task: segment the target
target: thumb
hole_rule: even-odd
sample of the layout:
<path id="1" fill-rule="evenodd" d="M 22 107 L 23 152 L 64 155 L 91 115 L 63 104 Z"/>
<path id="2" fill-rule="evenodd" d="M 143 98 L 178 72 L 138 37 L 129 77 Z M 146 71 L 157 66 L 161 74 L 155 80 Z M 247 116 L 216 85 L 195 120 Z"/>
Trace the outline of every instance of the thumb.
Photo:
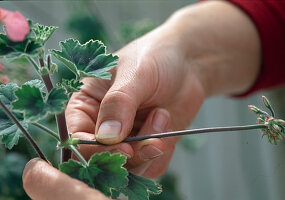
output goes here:
<path id="1" fill-rule="evenodd" d="M 150 69 L 148 65 L 147 69 L 142 66 L 147 63 L 137 63 L 137 61 L 133 63 L 122 64 L 127 67 L 119 67 L 117 70 L 115 79 L 113 84 L 109 90 L 104 97 L 101 103 L 96 124 L 95 133 L 96 140 L 102 143 L 107 144 L 113 144 L 118 143 L 125 139 L 128 135 L 132 129 L 137 110 L 141 104 L 146 102 L 147 99 L 150 99 L 154 91 L 156 80 L 152 77 L 158 77 L 152 72 L 155 70 L 149 71 L 145 71 Z"/>

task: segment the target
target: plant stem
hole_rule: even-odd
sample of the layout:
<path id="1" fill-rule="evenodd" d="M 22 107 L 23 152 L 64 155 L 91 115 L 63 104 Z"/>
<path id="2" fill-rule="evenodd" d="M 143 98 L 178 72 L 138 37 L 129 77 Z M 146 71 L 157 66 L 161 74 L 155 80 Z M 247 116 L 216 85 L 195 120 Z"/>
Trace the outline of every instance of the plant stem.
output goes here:
<path id="1" fill-rule="evenodd" d="M 39 123 L 32 123 L 33 125 L 45 131 L 50 135 L 56 139 L 58 141 L 60 141 L 60 139 L 58 135 L 56 134 L 58 133 L 56 133 L 45 126 Z"/>
<path id="2" fill-rule="evenodd" d="M 189 135 L 193 134 L 197 134 L 213 132 L 217 132 L 234 131 L 248 130 L 255 129 L 260 129 L 268 127 L 265 125 L 256 124 L 252 125 L 239 126 L 219 127 L 207 128 L 195 129 L 189 130 L 177 131 L 162 133 L 148 135 L 132 137 L 127 138 L 121 142 L 127 142 L 138 141 L 153 138 L 160 138 L 176 136 Z M 91 144 L 98 145 L 102 143 L 95 141 L 79 140 L 78 144 Z"/>
<path id="3" fill-rule="evenodd" d="M 18 127 L 23 133 L 35 150 L 39 156 L 41 158 L 47 162 L 49 161 L 47 159 L 38 146 L 31 136 L 24 128 L 20 123 L 18 120 L 10 110 L 3 104 L 1 100 L 0 101 L 0 105 L 8 116 L 11 118 Z"/>
<path id="4" fill-rule="evenodd" d="M 27 57 L 27 58 L 34 67 L 37 72 L 39 71 L 39 67 L 37 63 L 31 58 L 28 56 Z"/>
<path id="5" fill-rule="evenodd" d="M 88 166 L 88 163 L 87 162 L 81 154 L 76 148 L 75 146 L 71 145 L 69 145 L 69 149 L 71 149 L 71 150 L 76 156 L 84 166 Z"/>
<path id="6" fill-rule="evenodd" d="M 67 141 L 69 138 L 67 129 L 66 124 L 65 116 L 64 112 L 57 115 L 56 114 L 56 118 L 60 140 L 63 142 Z M 61 163 L 67 161 L 71 158 L 71 151 L 68 149 L 62 149 L 61 152 Z M 53 89 L 53 85 L 52 83 L 49 75 L 43 75 L 42 78 L 45 84 L 48 91 L 49 92 Z M 39 61 L 42 68 L 43 66 L 44 68 L 44 61 L 42 57 Z M 47 67 L 50 68 L 50 66 Z M 48 63 L 50 63 L 49 61 Z"/>
<path id="7" fill-rule="evenodd" d="M 56 114 L 56 118 L 58 129 L 58 131 L 60 136 L 60 140 L 63 142 L 67 141 L 69 138 L 69 137 L 66 125 L 65 113 L 64 112 L 57 115 Z M 71 151 L 68 149 L 62 149 L 61 156 L 61 162 L 65 162 L 69 160 L 71 157 Z"/>

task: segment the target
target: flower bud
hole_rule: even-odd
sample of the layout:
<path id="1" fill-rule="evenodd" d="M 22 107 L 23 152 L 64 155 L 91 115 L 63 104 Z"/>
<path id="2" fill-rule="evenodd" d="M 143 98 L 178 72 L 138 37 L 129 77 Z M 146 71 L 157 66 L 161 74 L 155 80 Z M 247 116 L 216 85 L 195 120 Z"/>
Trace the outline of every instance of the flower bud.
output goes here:
<path id="1" fill-rule="evenodd" d="M 271 107 L 269 100 L 264 96 L 262 96 L 262 99 L 264 104 L 267 108 Z"/>
<path id="2" fill-rule="evenodd" d="M 268 115 L 268 114 L 257 107 L 253 105 L 248 105 L 248 108 L 253 112 L 256 114 L 263 115 Z"/>

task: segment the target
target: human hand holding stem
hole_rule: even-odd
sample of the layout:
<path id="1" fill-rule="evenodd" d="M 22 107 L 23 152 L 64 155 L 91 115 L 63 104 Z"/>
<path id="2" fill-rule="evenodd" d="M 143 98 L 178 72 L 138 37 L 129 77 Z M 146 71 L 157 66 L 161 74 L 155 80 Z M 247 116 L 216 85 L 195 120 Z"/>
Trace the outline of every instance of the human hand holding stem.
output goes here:
<path id="1" fill-rule="evenodd" d="M 149 133 L 183 129 L 192 121 L 206 97 L 218 94 L 237 94 L 245 92 L 254 83 L 260 64 L 260 49 L 257 32 L 249 19 L 236 8 L 225 2 L 212 2 L 186 8 L 173 16 L 163 25 L 154 31 L 139 39 L 118 52 L 121 59 L 117 70 L 113 70 L 114 78 L 110 81 L 83 79 L 85 84 L 80 93 L 74 94 L 67 110 L 67 122 L 74 138 L 69 140 L 66 130 L 64 135 L 60 135 L 62 141 L 58 142 L 60 147 L 71 149 L 85 167 L 86 161 L 75 148 L 76 144 L 84 143 L 83 138 L 94 139 L 94 129 L 97 141 L 106 144 L 117 144 L 117 147 L 128 148 L 133 154 L 137 154 L 146 141 L 131 144 L 121 143 L 128 135 L 135 126 L 131 134 L 138 135 L 145 135 Z M 283 139 L 284 129 L 284 121 L 275 119 L 274 114 L 270 115 L 253 106 L 249 107 L 259 115 L 259 125 L 240 127 L 219 128 L 218 130 L 261 128 L 274 144 L 277 139 Z M 150 168 L 146 176 L 155 177 L 164 172 L 171 157 L 177 138 L 170 138 L 166 141 L 153 139 L 148 141 L 147 145 L 164 145 L 165 157 L 155 160 L 155 166 Z M 121 134 L 117 137 L 104 137 L 100 132 L 101 125 L 107 120 L 115 120 L 109 117 L 114 117 L 121 122 Z M 151 123 L 158 111 L 166 117 L 171 127 L 165 127 L 165 130 L 154 130 Z M 216 18 L 224 26 L 229 27 L 229 31 L 226 37 L 217 23 Z M 130 159 L 128 163 L 136 167 L 142 164 L 142 160 Z M 49 77 L 42 76 L 49 92 L 52 87 Z M 60 139 L 57 135 L 41 125 L 35 124 L 49 133 L 58 140 Z M 195 130 L 195 132 L 217 131 L 214 129 Z M 87 120 L 74 120 L 88 114 Z M 244 27 L 243 31 L 235 29 L 238 24 Z M 39 61 L 41 67 L 45 64 L 41 57 Z M 73 121 L 81 122 L 80 128 Z M 210 32 L 206 30 L 210 28 L 216 31 Z M 35 61 L 36 70 L 40 68 Z M 81 153 L 83 153 L 84 146 L 81 146 Z M 193 38 L 195 39 L 183 40 L 186 38 Z M 205 45 L 205 41 L 212 41 Z M 212 15 L 216 16 L 213 22 Z M 234 52 L 232 46 L 236 47 Z M 196 20 L 187 20 L 191 18 Z M 182 37 L 173 37 L 178 35 Z M 183 38 L 182 42 L 179 38 Z M 234 72 L 235 76 L 231 76 Z"/>

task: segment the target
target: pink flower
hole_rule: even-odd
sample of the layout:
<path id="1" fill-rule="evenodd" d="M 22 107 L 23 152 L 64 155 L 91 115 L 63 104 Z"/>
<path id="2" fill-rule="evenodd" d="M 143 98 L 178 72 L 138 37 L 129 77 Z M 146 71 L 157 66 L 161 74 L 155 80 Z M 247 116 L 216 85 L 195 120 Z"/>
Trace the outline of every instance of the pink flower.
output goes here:
<path id="1" fill-rule="evenodd" d="M 25 40 L 26 37 L 30 30 L 29 25 L 25 17 L 20 13 L 18 11 L 14 12 L 13 12 L 0 8 L 0 23 L 3 23 L 7 26 L 5 27 L 7 35 L 9 39 L 15 42 L 19 42 Z"/>
<path id="2" fill-rule="evenodd" d="M 1 82 L 4 84 L 6 84 L 10 82 L 9 78 L 6 76 L 1 76 Z"/>

